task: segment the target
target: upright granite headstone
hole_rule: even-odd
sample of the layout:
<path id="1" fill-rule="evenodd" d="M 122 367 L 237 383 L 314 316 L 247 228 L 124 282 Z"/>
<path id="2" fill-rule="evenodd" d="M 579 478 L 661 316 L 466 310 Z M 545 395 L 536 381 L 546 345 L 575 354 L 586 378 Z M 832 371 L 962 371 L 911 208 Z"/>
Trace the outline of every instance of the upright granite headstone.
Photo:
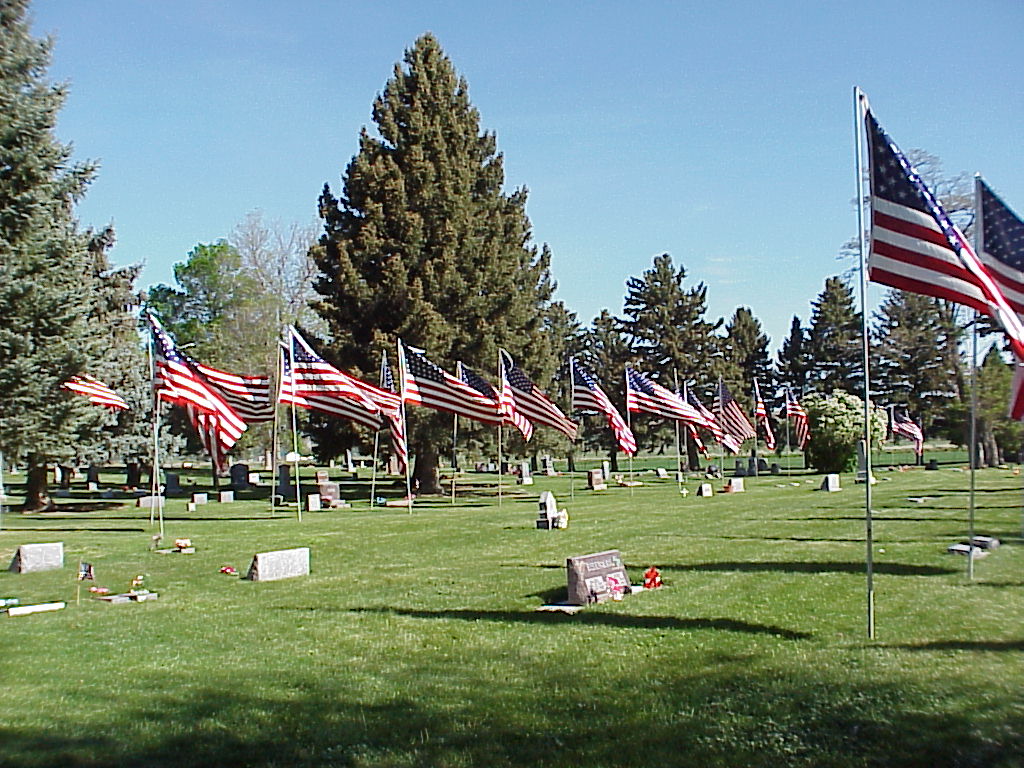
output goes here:
<path id="1" fill-rule="evenodd" d="M 711 483 L 703 483 L 698 486 L 696 494 L 699 497 L 709 497 L 713 496 L 713 489 Z"/>
<path id="2" fill-rule="evenodd" d="M 230 484 L 233 491 L 249 490 L 250 488 L 248 477 L 249 475 L 249 465 L 241 463 L 235 463 L 229 469 Z"/>
<path id="3" fill-rule="evenodd" d="M 859 440 L 857 444 L 857 472 L 855 482 L 860 483 L 866 482 L 868 479 L 866 451 L 864 440 Z M 876 484 L 876 479 L 872 476 L 870 479 L 871 484 Z"/>
<path id="4" fill-rule="evenodd" d="M 557 502 L 553 493 L 549 491 L 543 491 L 539 498 L 539 512 L 542 517 L 551 518 L 557 513 Z"/>
<path id="5" fill-rule="evenodd" d="M 602 461 L 601 468 L 602 475 L 604 480 L 609 480 L 611 471 L 609 461 L 605 460 L 606 461 Z"/>
<path id="6" fill-rule="evenodd" d="M 735 459 L 734 472 L 735 477 L 746 477 L 746 470 L 743 459 Z"/>
<path id="7" fill-rule="evenodd" d="M 534 483 L 531 472 L 530 462 L 526 461 L 522 461 L 519 466 L 520 468 L 519 483 L 523 485 L 533 485 Z"/>
<path id="8" fill-rule="evenodd" d="M 840 479 L 838 474 L 827 474 L 824 478 L 820 490 L 831 492 L 837 492 L 841 490 L 840 483 Z"/>
<path id="9" fill-rule="evenodd" d="M 555 476 L 556 472 L 554 466 L 553 459 L 549 456 L 544 456 L 542 459 L 542 470 L 546 476 Z"/>
<path id="10" fill-rule="evenodd" d="M 340 500 L 341 496 L 340 491 L 340 484 L 335 482 L 324 482 L 318 484 L 318 492 L 321 500 L 329 504 L 334 501 Z"/>
<path id="11" fill-rule="evenodd" d="M 727 492 L 736 493 L 745 492 L 744 482 L 744 478 L 730 478 L 727 482 L 726 488 Z"/>
<path id="12" fill-rule="evenodd" d="M 345 454 L 346 467 L 346 471 L 351 472 L 355 472 L 356 468 L 353 460 L 352 453 L 350 449 L 346 449 Z"/>
<path id="13" fill-rule="evenodd" d="M 758 473 L 765 473 L 770 472 L 768 462 L 764 458 L 758 458 L 757 463 Z"/>
<path id="14" fill-rule="evenodd" d="M 286 497 L 294 497 L 295 493 L 295 489 L 292 484 L 290 475 L 291 469 L 291 465 L 285 464 L 281 464 L 278 468 L 278 474 L 277 487 L 274 492 L 275 494 Z"/>
<path id="15" fill-rule="evenodd" d="M 752 477 L 758 477 L 758 464 L 756 460 L 752 457 L 748 459 L 746 471 L 747 476 Z"/>
<path id="16" fill-rule="evenodd" d="M 165 483 L 165 495 L 168 496 L 185 495 L 185 490 L 181 487 L 179 474 L 164 471 Z"/>
<path id="17" fill-rule="evenodd" d="M 57 470 L 59 486 L 60 490 L 71 490 L 71 482 L 73 475 L 73 468 L 65 465 L 57 465 L 56 470 Z"/>
<path id="18" fill-rule="evenodd" d="M 307 511 L 312 512 L 321 510 L 321 498 L 320 494 L 309 494 L 307 497 Z"/>
<path id="19" fill-rule="evenodd" d="M 165 497 L 160 495 L 155 496 L 149 495 L 144 495 L 137 498 L 136 505 L 138 508 L 157 509 L 162 508 L 165 503 Z"/>
<path id="20" fill-rule="evenodd" d="M 606 490 L 607 486 L 605 480 L 602 470 L 598 469 L 589 470 L 587 474 L 588 480 L 588 488 L 595 491 L 602 490 Z"/>
<path id="21" fill-rule="evenodd" d="M 200 493 L 196 492 L 198 493 L 193 493 L 191 499 L 192 503 L 199 505 L 201 504 L 204 505 L 208 503 L 208 494 L 204 492 Z"/>
<path id="22" fill-rule="evenodd" d="M 87 468 L 87 472 L 86 479 L 87 483 L 98 485 L 100 481 L 99 478 L 99 468 L 95 465 L 91 465 Z"/>
<path id="23" fill-rule="evenodd" d="M 322 484 L 330 482 L 330 476 L 328 470 L 315 470 L 315 480 L 317 484 Z"/>
<path id="24" fill-rule="evenodd" d="M 621 594 L 629 590 L 629 578 L 618 550 L 607 551 L 581 556 L 567 558 L 566 565 L 568 588 L 568 600 L 570 604 L 583 605 L 594 602 L 602 602 L 612 597 L 615 592 Z"/>
<path id="25" fill-rule="evenodd" d="M 771 474 L 776 476 L 781 474 L 782 472 L 780 464 L 776 463 L 772 463 L 770 469 Z"/>
<path id="26" fill-rule="evenodd" d="M 16 573 L 28 573 L 62 568 L 64 564 L 63 542 L 50 543 L 24 544 L 19 546 L 9 566 L 9 571 Z"/>
<path id="27" fill-rule="evenodd" d="M 270 581 L 308 575 L 310 571 L 310 551 L 308 547 L 274 551 L 255 554 L 251 564 L 246 578 L 252 581 Z"/>
<path id="28" fill-rule="evenodd" d="M 221 503 L 233 503 L 235 500 L 234 495 L 234 491 L 229 490 L 225 491 L 220 491 L 218 501 Z"/>
<path id="29" fill-rule="evenodd" d="M 141 467 L 136 463 L 128 463 L 126 466 L 126 476 L 125 485 L 130 488 L 138 488 L 141 484 Z"/>

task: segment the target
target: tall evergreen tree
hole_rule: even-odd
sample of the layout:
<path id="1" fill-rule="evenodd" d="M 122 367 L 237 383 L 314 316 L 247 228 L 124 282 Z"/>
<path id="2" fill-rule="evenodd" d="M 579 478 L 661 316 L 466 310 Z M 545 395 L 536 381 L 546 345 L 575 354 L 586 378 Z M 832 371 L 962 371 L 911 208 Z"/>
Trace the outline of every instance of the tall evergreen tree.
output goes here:
<path id="1" fill-rule="evenodd" d="M 26 0 L 8 0 L 0 4 L 0 402 L 4 403 L 0 426 L 0 448 L 8 459 L 21 456 L 29 466 L 25 511 L 49 507 L 46 479 L 48 462 L 73 455 L 75 437 L 96 420 L 95 410 L 82 398 L 75 399 L 59 388 L 62 381 L 85 372 L 104 342 L 90 316 L 93 287 L 88 234 L 79 231 L 72 209 L 95 173 L 93 165 L 71 163 L 71 148 L 55 139 L 53 128 L 66 95 L 64 86 L 50 83 L 46 74 L 51 52 L 51 41 L 32 39 L 28 26 Z"/>
<path id="2" fill-rule="evenodd" d="M 622 321 L 605 309 L 593 320 L 590 328 L 582 336 L 582 348 L 578 351 L 577 359 L 594 378 L 623 418 L 627 418 L 625 403 L 625 366 L 634 361 L 633 351 L 624 333 Z M 617 470 L 618 444 L 608 427 L 604 416 L 585 416 L 581 435 L 582 445 L 589 450 L 606 451 L 613 468 Z M 644 438 L 646 432 L 639 422 L 634 433 Z"/>
<path id="3" fill-rule="evenodd" d="M 806 386 L 808 371 L 811 365 L 808 355 L 808 347 L 807 334 L 798 316 L 793 316 L 789 336 L 784 340 L 777 355 L 778 385 L 789 387 L 798 395 L 802 393 Z"/>
<path id="4" fill-rule="evenodd" d="M 770 401 L 776 389 L 775 376 L 768 350 L 769 338 L 763 331 L 761 324 L 748 307 L 739 307 L 727 323 L 725 329 L 726 333 L 722 341 L 723 372 L 721 376 L 733 395 L 744 407 L 748 415 L 753 412 L 752 382 L 757 377 L 762 397 Z"/>
<path id="5" fill-rule="evenodd" d="M 426 349 L 432 359 L 450 366 L 457 360 L 492 371 L 499 347 L 506 347 L 524 370 L 542 384 L 554 373 L 558 363 L 544 320 L 554 287 L 549 276 L 550 252 L 532 245 L 524 188 L 504 195 L 503 161 L 493 133 L 480 131 L 480 116 L 469 100 L 468 88 L 433 36 L 426 34 L 415 41 L 373 104 L 373 117 L 379 136 L 364 129 L 359 138 L 359 150 L 345 171 L 343 194 L 337 198 L 326 184 L 318 203 L 325 230 L 312 254 L 322 274 L 315 285 L 320 298 L 316 305 L 332 336 L 327 353 L 332 361 L 358 375 L 375 376 L 381 350 L 394 350 L 397 338 Z M 420 408 L 410 412 L 410 441 L 416 457 L 415 473 L 421 492 L 438 491 L 437 458 L 451 446 L 451 419 Z M 343 424 L 325 421 L 314 432 L 322 451 L 341 451 L 352 437 Z"/>
<path id="6" fill-rule="evenodd" d="M 859 313 L 855 311 L 852 290 L 841 277 L 828 277 L 823 290 L 812 304 L 812 312 L 808 336 L 810 367 L 808 371 L 808 385 L 813 389 L 827 394 L 838 390 L 855 394 L 863 391 L 861 324 Z"/>

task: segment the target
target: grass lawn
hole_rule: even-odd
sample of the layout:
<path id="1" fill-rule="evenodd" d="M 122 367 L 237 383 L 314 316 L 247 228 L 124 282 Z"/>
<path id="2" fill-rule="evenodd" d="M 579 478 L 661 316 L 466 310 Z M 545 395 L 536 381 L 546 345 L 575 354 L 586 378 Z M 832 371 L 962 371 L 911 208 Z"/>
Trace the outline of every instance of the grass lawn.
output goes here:
<path id="1" fill-rule="evenodd" d="M 1024 764 L 1024 548 L 1020 539 L 1022 479 L 1005 470 L 979 471 L 976 533 L 997 536 L 1005 545 L 975 564 L 975 581 L 968 583 L 964 558 L 944 551 L 965 535 L 968 475 L 947 465 L 939 471 L 879 472 L 875 490 L 876 640 L 866 640 L 863 490 L 844 474 L 842 493 L 819 493 L 814 475 L 746 478 L 747 492 L 704 499 L 677 494 L 675 483 L 646 477 L 643 488 L 586 492 L 583 481 L 540 477 L 531 489 L 509 489 L 500 507 L 492 494 L 423 501 L 412 511 L 367 508 L 368 482 L 346 483 L 354 509 L 271 517 L 266 500 L 214 503 L 187 514 L 184 499 L 168 502 L 165 538 L 190 537 L 198 548 L 194 556 L 151 553 L 149 512 L 118 501 L 87 500 L 77 489 L 55 514 L 4 514 L 0 536 L 1 567 L 22 543 L 64 541 L 64 570 L 20 575 L 0 572 L 0 597 L 18 597 L 24 603 L 67 599 L 67 610 L 20 618 L 0 617 L 0 766 L 632 766 L 1019 766 Z M 652 563 L 660 568 L 668 588 L 589 608 L 574 616 L 536 612 L 537 606 L 564 596 L 566 556 L 619 548 L 635 583 Z M 312 548 L 312 575 L 289 581 L 254 583 L 218 573 L 227 564 L 244 574 L 254 552 L 301 546 Z M 75 595 L 77 561 L 93 562 L 98 583 L 123 592 L 138 573 L 161 598 L 145 604 L 109 605 Z M 538 492 L 548 489 L 571 514 L 568 530 L 535 530 Z"/>

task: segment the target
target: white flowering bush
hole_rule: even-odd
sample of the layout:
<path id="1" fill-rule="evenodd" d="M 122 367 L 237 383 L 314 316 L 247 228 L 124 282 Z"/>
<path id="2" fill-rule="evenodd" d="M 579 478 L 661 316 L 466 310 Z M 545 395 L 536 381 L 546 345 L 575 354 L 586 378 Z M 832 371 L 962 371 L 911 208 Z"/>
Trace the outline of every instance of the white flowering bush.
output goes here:
<path id="1" fill-rule="evenodd" d="M 845 392 L 836 392 L 829 395 L 813 394 L 806 396 L 800 401 L 809 419 L 810 440 L 806 448 L 807 463 L 822 473 L 836 473 L 855 469 L 857 442 L 863 437 L 864 423 L 864 404 L 861 398 Z M 872 444 L 878 447 L 885 438 L 887 429 L 887 416 L 884 409 L 876 406 L 872 408 L 871 431 Z"/>

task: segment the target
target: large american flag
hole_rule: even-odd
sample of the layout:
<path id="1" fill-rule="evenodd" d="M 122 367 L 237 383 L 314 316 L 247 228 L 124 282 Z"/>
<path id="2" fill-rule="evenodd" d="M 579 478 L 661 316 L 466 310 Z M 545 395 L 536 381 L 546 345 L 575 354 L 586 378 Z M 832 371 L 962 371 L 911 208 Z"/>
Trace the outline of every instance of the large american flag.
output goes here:
<path id="1" fill-rule="evenodd" d="M 1012 308 L 1020 317 L 1024 317 L 1024 223 L 979 177 L 976 181 L 976 215 L 981 236 L 980 257 L 991 273 Z M 1024 420 L 1024 367 L 1019 362 L 1015 367 L 1009 406 L 1009 415 L 1016 420 Z"/>
<path id="2" fill-rule="evenodd" d="M 629 456 L 635 454 L 637 449 L 635 437 L 629 427 L 605 393 L 590 374 L 574 358 L 570 358 L 570 372 L 572 383 L 572 409 L 584 412 L 597 412 L 605 415 L 608 424 L 615 436 L 620 449 Z"/>
<path id="3" fill-rule="evenodd" d="M 768 411 L 761 396 L 757 379 L 755 378 L 753 382 L 755 401 L 755 420 L 762 425 L 765 433 L 764 440 L 766 447 L 769 451 L 774 450 L 776 442 L 770 423 Z"/>
<path id="4" fill-rule="evenodd" d="M 533 424 L 517 411 L 511 395 L 511 389 L 504 380 L 501 393 L 471 368 L 460 361 L 457 365 L 458 375 L 464 382 L 482 394 L 498 402 L 505 416 L 504 423 L 513 425 L 519 430 L 526 442 L 531 438 L 533 431 Z"/>
<path id="5" fill-rule="evenodd" d="M 802 450 L 810 438 L 808 419 L 807 414 L 799 403 L 793 396 L 791 390 L 787 388 L 786 393 L 786 417 L 793 422 L 797 448 Z"/>
<path id="6" fill-rule="evenodd" d="M 270 377 L 244 376 L 222 371 L 195 361 L 195 367 L 204 377 L 208 384 L 216 388 L 221 395 L 244 421 L 248 424 L 273 421 L 276 404 L 270 395 Z"/>
<path id="7" fill-rule="evenodd" d="M 460 379 L 448 373 L 419 353 L 399 342 L 399 354 L 402 376 L 402 395 L 406 403 L 448 412 L 476 420 L 496 427 L 506 421 L 498 401 L 473 388 Z"/>
<path id="8" fill-rule="evenodd" d="M 738 404 L 732 396 L 724 382 L 719 381 L 713 405 L 714 412 L 718 415 L 723 431 L 736 439 L 740 443 L 747 439 L 756 439 L 756 432 Z"/>
<path id="9" fill-rule="evenodd" d="M 515 410 L 531 422 L 556 429 L 565 435 L 571 440 L 575 440 L 579 425 L 567 417 L 526 375 L 521 369 L 516 366 L 512 358 L 505 350 L 500 350 L 500 366 L 503 383 L 503 398 L 510 396 Z M 506 381 L 508 389 L 506 394 Z"/>
<path id="10" fill-rule="evenodd" d="M 725 448 L 735 454 L 739 452 L 741 444 L 736 438 L 724 431 L 716 416 L 706 408 L 693 391 L 684 385 L 682 398 L 698 412 L 702 420 L 699 425 L 710 431 L 715 440 Z M 691 430 L 692 435 L 695 430 Z"/>
<path id="11" fill-rule="evenodd" d="M 371 386 L 341 371 L 316 354 L 308 344 L 292 326 L 286 330 L 286 341 L 282 348 L 282 378 L 279 396 L 279 402 L 296 406 L 348 419 L 374 430 L 381 428 L 383 411 L 367 392 L 366 387 Z M 390 393 L 384 393 L 397 403 L 399 398 Z"/>
<path id="12" fill-rule="evenodd" d="M 216 388 L 210 385 L 199 371 L 197 364 L 177 349 L 173 340 L 153 314 L 149 313 L 147 317 L 151 330 L 154 344 L 156 398 L 184 407 L 204 446 L 218 467 L 223 468 L 226 452 L 232 448 L 247 428 L 245 421 L 238 415 Z"/>
<path id="13" fill-rule="evenodd" d="M 635 370 L 627 366 L 626 371 L 626 394 L 627 410 L 636 413 L 644 412 L 671 419 L 693 422 L 699 424 L 704 424 L 706 420 L 696 409 L 674 393 Z"/>
<path id="14" fill-rule="evenodd" d="M 872 222 L 869 273 L 871 280 L 903 290 L 949 300 L 971 307 L 996 319 L 1003 328 L 1018 361 L 1024 361 L 1024 326 L 1007 301 L 994 274 L 976 255 L 965 237 L 952 221 L 940 203 L 897 146 L 868 111 L 865 118 L 869 149 L 870 165 Z"/>
<path id="15" fill-rule="evenodd" d="M 407 431 L 404 408 L 399 395 L 397 395 L 395 381 L 385 353 L 382 352 L 380 374 L 379 378 L 380 389 L 394 396 L 397 402 L 394 411 L 387 408 L 384 412 L 384 419 L 389 430 L 393 454 L 397 461 L 399 473 L 404 473 L 408 466 L 409 457 L 407 439 Z"/>
<path id="16" fill-rule="evenodd" d="M 923 443 L 924 437 L 920 426 L 910 419 L 905 411 L 896 412 L 893 408 L 891 423 L 891 430 L 894 435 L 901 435 L 913 441 L 915 453 L 920 456 L 923 452 Z"/>
<path id="17" fill-rule="evenodd" d="M 60 386 L 65 389 L 86 396 L 91 403 L 115 409 L 129 409 L 127 402 L 104 383 L 88 375 L 82 375 L 73 377 Z"/>

